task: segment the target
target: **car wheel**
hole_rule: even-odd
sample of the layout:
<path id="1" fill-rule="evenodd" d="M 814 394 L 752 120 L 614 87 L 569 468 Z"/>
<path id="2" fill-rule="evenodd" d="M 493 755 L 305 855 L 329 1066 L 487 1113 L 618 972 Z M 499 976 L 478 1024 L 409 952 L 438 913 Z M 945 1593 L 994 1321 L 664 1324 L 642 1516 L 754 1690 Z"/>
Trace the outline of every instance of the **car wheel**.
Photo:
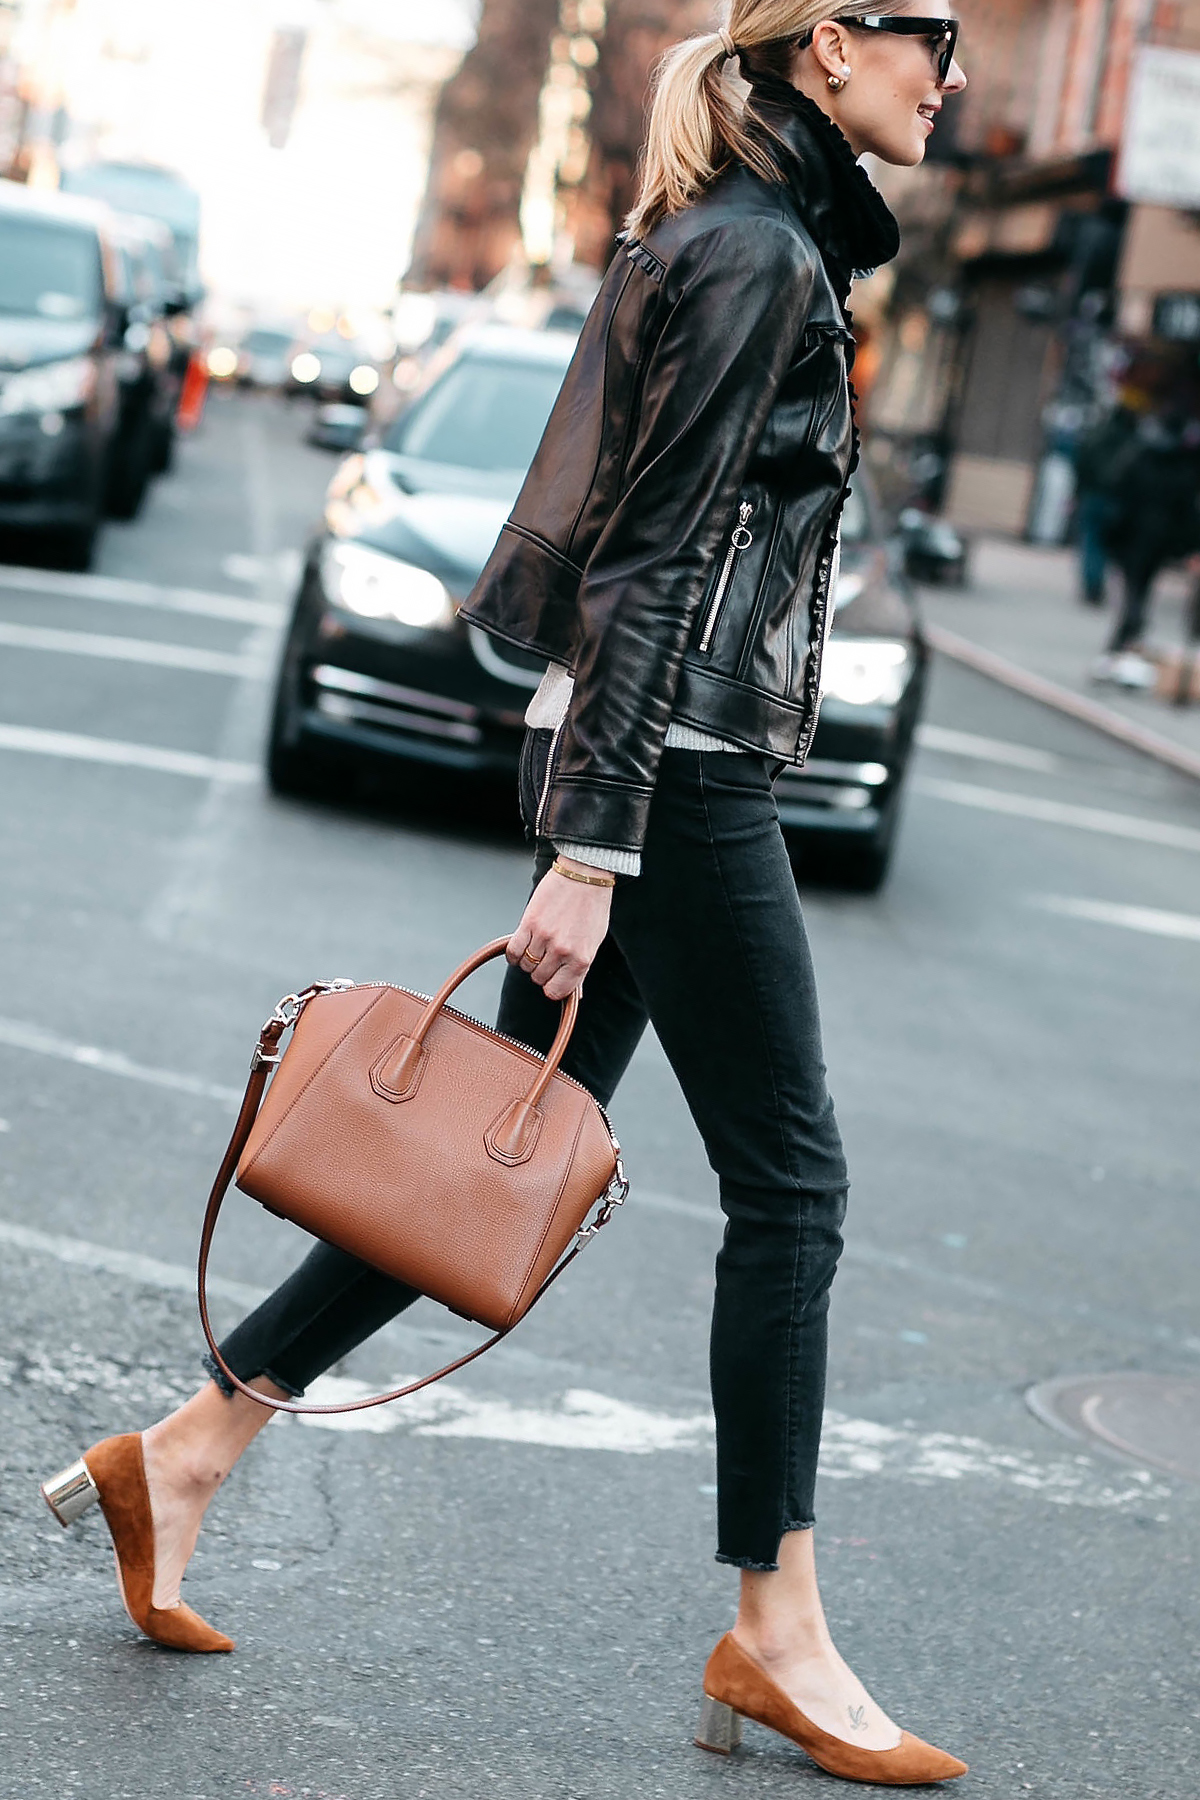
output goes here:
<path id="1" fill-rule="evenodd" d="M 85 573 L 91 568 L 98 536 L 98 521 L 94 519 L 84 524 L 63 528 L 53 534 L 50 547 L 53 559 L 58 567 L 67 572 Z"/>
<path id="2" fill-rule="evenodd" d="M 144 418 L 139 424 L 135 434 L 124 447 L 117 450 L 110 468 L 105 508 L 113 518 L 129 521 L 136 517 L 143 503 L 150 478 L 152 445 L 150 420 Z"/>
<path id="3" fill-rule="evenodd" d="M 150 462 L 150 469 L 153 474 L 163 474 L 168 472 L 173 465 L 176 445 L 176 434 L 173 420 L 167 420 L 160 423 L 155 427 Z"/>
<path id="4" fill-rule="evenodd" d="M 268 784 L 273 793 L 287 798 L 312 798 L 321 796 L 328 789 L 328 772 L 308 750 L 287 743 L 273 727 L 268 743 L 266 761 Z"/>
<path id="5" fill-rule="evenodd" d="M 818 832 L 798 832 L 787 836 L 787 847 L 797 878 L 814 877 L 822 884 L 857 893 L 875 893 L 881 890 L 889 873 L 896 841 L 899 810 L 899 796 L 893 796 L 874 830 L 861 836 Z"/>
<path id="6" fill-rule="evenodd" d="M 838 885 L 852 892 L 872 894 L 881 891 L 889 873 L 894 847 L 894 833 L 879 830 L 866 838 L 841 845 L 831 861 L 830 874 Z"/>
<path id="7" fill-rule="evenodd" d="M 282 796 L 298 798 L 318 797 L 329 789 L 332 773 L 329 761 L 305 741 L 300 724 L 299 680 L 305 639 L 304 608 L 302 602 L 287 636 L 279 668 L 266 753 L 266 774 L 271 791 Z"/>

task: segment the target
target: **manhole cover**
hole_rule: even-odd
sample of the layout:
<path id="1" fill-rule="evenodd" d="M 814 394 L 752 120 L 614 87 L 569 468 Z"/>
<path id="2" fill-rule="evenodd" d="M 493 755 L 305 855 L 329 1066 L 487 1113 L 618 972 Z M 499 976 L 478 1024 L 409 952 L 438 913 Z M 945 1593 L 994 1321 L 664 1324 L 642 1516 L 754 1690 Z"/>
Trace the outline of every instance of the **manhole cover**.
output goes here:
<path id="1" fill-rule="evenodd" d="M 1200 1378 L 1133 1372 L 1059 1378 L 1029 1388 L 1025 1397 L 1033 1413 L 1044 1423 L 1071 1437 L 1096 1444 L 1142 1465 L 1200 1483 Z"/>

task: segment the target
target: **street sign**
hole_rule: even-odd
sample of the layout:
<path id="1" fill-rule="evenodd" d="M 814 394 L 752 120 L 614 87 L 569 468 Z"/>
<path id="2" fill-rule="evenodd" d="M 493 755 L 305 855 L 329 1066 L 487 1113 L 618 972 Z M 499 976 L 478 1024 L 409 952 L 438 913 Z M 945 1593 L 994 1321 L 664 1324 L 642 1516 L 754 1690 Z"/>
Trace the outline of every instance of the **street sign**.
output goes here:
<path id="1" fill-rule="evenodd" d="M 1130 201 L 1181 208 L 1200 208 L 1200 53 L 1146 45 L 1136 54 L 1116 179 L 1118 192 Z"/>

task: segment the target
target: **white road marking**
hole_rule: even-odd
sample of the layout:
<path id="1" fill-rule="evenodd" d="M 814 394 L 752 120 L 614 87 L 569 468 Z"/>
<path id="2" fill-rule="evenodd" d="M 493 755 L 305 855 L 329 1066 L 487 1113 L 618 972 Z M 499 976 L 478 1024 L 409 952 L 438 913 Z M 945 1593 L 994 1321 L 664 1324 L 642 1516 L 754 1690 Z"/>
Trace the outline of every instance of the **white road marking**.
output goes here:
<path id="1" fill-rule="evenodd" d="M 263 582 L 277 582 L 287 586 L 293 585 L 299 580 L 304 558 L 296 548 L 289 548 L 267 556 L 232 553 L 223 558 L 221 568 L 227 578 L 262 587 Z"/>
<path id="2" fill-rule="evenodd" d="M 588 1389 L 570 1389 L 550 1405 L 530 1406 L 465 1391 L 447 1382 L 385 1408 L 343 1415 L 298 1417 L 298 1423 L 309 1428 L 385 1433 L 402 1429 L 422 1437 L 479 1439 L 640 1456 L 670 1450 L 708 1450 L 715 1430 L 711 1411 L 677 1415 L 620 1401 Z M 1008 1450 L 975 1437 L 890 1426 L 827 1409 L 824 1418 L 819 1472 L 828 1479 L 847 1480 L 881 1477 L 927 1485 L 973 1478 L 1011 1487 L 1054 1504 L 1109 1510 L 1164 1502 L 1172 1491 L 1144 1469 L 1111 1475 L 1086 1454 L 1044 1460 L 1025 1450 Z M 368 1397 L 370 1385 L 346 1378 L 324 1377 L 313 1383 L 306 1398 L 326 1404 Z M 397 1386 L 413 1377 L 396 1374 L 389 1383 Z"/>
<path id="3" fill-rule="evenodd" d="M 1063 766 L 1061 758 L 1049 752 L 1013 743 L 922 722 L 916 729 L 916 741 L 923 748 L 972 759 L 1048 773 L 1058 772 Z"/>
<path id="4" fill-rule="evenodd" d="M 564 1449 L 643 1455 L 673 1450 L 710 1452 L 714 1423 L 709 1409 L 682 1413 L 644 1407 L 588 1389 L 572 1388 L 542 1404 L 520 1404 L 446 1382 L 387 1407 L 341 1416 L 301 1417 L 295 1422 L 312 1429 L 386 1434 L 402 1430 L 425 1437 L 478 1439 Z M 830 1410 L 825 1413 L 820 1468 L 828 1479 L 888 1478 L 926 1485 L 975 1479 L 1003 1485 L 1054 1504 L 1116 1510 L 1164 1502 L 1173 1492 L 1147 1471 L 1133 1468 L 1118 1476 L 1084 1453 L 1045 1460 L 1026 1450 L 1009 1450 L 969 1435 L 920 1431 L 912 1425 L 889 1426 Z M 192 1294 L 196 1277 L 190 1268 L 0 1221 L 0 1244 L 161 1289 Z M 53 1355 L 35 1350 L 24 1362 L 21 1377 L 67 1393 L 91 1386 L 118 1393 L 134 1388 L 144 1372 L 56 1344 Z M 327 1375 L 312 1384 L 307 1397 L 318 1404 L 360 1399 L 375 1391 L 367 1382 Z M 210 1292 L 249 1308 L 264 1299 L 264 1290 L 214 1276 Z M 151 1387 L 169 1397 L 181 1388 L 177 1377 L 151 1370 Z M 10 1385 L 19 1377 L 16 1363 L 0 1356 L 0 1385 Z M 393 1375 L 387 1385 L 401 1385 L 412 1376 Z"/>
<path id="5" fill-rule="evenodd" d="M 128 605 L 255 625 L 276 624 L 282 621 L 284 608 L 265 601 L 97 575 L 75 575 L 38 569 L 0 566 L 0 588 L 61 598 Z"/>
<path id="6" fill-rule="evenodd" d="M 1096 1461 L 1083 1454 L 1044 1460 L 1025 1450 L 1006 1450 L 973 1436 L 919 1431 L 909 1425 L 893 1427 L 827 1410 L 823 1423 L 820 1472 L 830 1479 L 859 1479 L 870 1476 L 899 1478 L 920 1484 L 975 1478 L 1004 1485 L 1061 1506 L 1074 1505 L 1103 1510 L 1142 1507 L 1168 1499 L 1173 1491 L 1147 1470 L 1132 1468 L 1119 1473 L 1105 1469 Z"/>
<path id="7" fill-rule="evenodd" d="M 1040 909 L 1064 916 L 1110 925 L 1146 934 L 1176 939 L 1200 941 L 1200 916 L 1086 899 L 1048 895 L 1030 897 L 1030 904 Z"/>
<path id="8" fill-rule="evenodd" d="M 246 785 L 259 783 L 263 776 L 256 764 L 228 761 L 199 754 L 38 728 L 0 724 L 0 749 L 114 766 L 138 768 L 209 781 Z"/>
<path id="9" fill-rule="evenodd" d="M 297 1423 L 310 1428 L 387 1433 L 406 1428 L 418 1436 L 472 1438 L 581 1450 L 607 1450 L 624 1454 L 648 1454 L 662 1450 L 707 1447 L 714 1430 L 709 1410 L 683 1416 L 645 1408 L 584 1389 L 570 1389 L 550 1406 L 519 1405 L 497 1397 L 474 1394 L 445 1382 L 391 1406 L 342 1415 L 298 1416 Z M 366 1397 L 374 1391 L 368 1384 L 347 1378 L 323 1376 L 311 1385 L 306 1397 L 316 1404 L 329 1404 Z M 388 1385 L 401 1385 L 414 1377 L 398 1375 Z"/>
<path id="10" fill-rule="evenodd" d="M 213 1083 L 198 1077 L 137 1063 L 120 1053 L 75 1043 L 43 1029 L 17 1020 L 0 1018 L 0 1046 L 50 1057 L 119 1077 L 212 1100 L 234 1109 L 241 1103 L 241 1093 L 235 1088 Z"/>
<path id="11" fill-rule="evenodd" d="M 213 674 L 242 679 L 264 679 L 271 670 L 268 661 L 237 654 L 120 636 L 113 636 L 22 625 L 0 621 L 0 645 L 40 652 L 72 655 Z"/>
<path id="12" fill-rule="evenodd" d="M 955 804 L 1140 842 L 1200 853 L 1200 830 L 1101 809 L 1081 806 L 941 779 L 918 777 L 913 783 L 918 792 Z"/>
<path id="13" fill-rule="evenodd" d="M 0 1243 L 35 1254 L 48 1256 L 64 1264 L 101 1271 L 157 1289 L 195 1294 L 196 1273 L 193 1268 L 166 1263 L 140 1254 L 118 1250 L 63 1235 L 46 1233 L 7 1221 L 0 1221 Z M 266 1295 L 266 1290 L 218 1277 L 210 1277 L 208 1286 L 212 1293 L 244 1306 L 256 1306 Z"/>
<path id="14" fill-rule="evenodd" d="M 148 905 L 141 921 L 149 936 L 169 943 L 219 919 L 229 886 L 243 866 L 245 839 L 259 828 L 248 793 L 214 781 L 204 795 L 173 858 L 167 877 Z M 273 489 L 266 472 L 270 465 L 270 451 L 260 419 L 250 410 L 242 419 L 241 436 L 250 541 L 261 562 L 259 600 L 269 602 L 282 599 L 284 561 L 275 551 L 279 529 Z M 266 684 L 249 677 L 231 688 L 218 746 L 219 756 L 232 763 L 257 757 L 267 732 L 270 691 Z M 269 666 L 274 660 L 278 631 L 264 624 L 245 647 L 249 659 Z"/>

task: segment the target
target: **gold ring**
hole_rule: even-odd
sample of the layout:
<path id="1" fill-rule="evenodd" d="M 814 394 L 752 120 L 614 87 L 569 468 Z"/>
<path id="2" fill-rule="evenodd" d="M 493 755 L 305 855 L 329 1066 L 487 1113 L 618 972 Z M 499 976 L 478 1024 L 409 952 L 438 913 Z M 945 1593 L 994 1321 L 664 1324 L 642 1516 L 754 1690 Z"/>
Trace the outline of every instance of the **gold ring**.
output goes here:
<path id="1" fill-rule="evenodd" d="M 531 957 L 528 948 L 519 959 L 522 963 L 528 959 L 531 967 L 536 967 L 543 958 L 544 954 Z"/>

